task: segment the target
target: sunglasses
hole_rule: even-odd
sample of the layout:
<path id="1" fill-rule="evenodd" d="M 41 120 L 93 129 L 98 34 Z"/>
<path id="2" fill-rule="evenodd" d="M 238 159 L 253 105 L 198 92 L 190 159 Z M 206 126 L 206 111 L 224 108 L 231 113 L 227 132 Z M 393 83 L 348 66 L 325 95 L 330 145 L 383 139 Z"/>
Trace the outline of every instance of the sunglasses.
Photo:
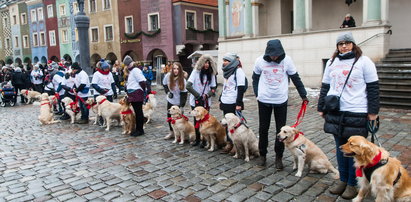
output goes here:
<path id="1" fill-rule="evenodd" d="M 348 41 L 344 41 L 346 42 L 340 42 L 336 45 L 340 46 L 353 44 L 351 43 L 353 42 Z"/>

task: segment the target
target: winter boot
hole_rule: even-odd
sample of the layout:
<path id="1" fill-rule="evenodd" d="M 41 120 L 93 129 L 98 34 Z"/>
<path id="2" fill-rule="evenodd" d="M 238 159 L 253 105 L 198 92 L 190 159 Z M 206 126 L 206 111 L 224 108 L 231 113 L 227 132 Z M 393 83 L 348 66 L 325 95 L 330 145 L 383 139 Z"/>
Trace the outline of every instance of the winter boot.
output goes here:
<path id="1" fill-rule="evenodd" d="M 275 162 L 276 171 L 277 170 L 280 171 L 278 170 L 283 170 L 284 167 L 282 161 L 282 157 L 277 156 Z"/>
<path id="2" fill-rule="evenodd" d="M 347 186 L 347 183 L 345 182 L 339 181 L 335 184 L 334 185 L 334 186 L 330 188 L 329 192 L 332 194 L 337 195 L 341 195 L 345 190 Z"/>
<path id="3" fill-rule="evenodd" d="M 358 193 L 357 189 L 356 188 L 356 187 L 348 185 L 347 185 L 344 192 L 342 193 L 341 197 L 347 200 L 350 200 L 356 197 Z"/>

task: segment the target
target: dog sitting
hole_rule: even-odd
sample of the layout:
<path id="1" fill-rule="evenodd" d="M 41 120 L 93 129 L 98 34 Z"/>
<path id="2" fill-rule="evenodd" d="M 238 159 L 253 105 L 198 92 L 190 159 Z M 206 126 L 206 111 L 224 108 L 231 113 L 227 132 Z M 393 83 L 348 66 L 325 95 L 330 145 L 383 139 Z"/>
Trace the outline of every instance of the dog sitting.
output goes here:
<path id="1" fill-rule="evenodd" d="M 22 91 L 21 89 L 21 93 L 26 99 L 26 104 L 29 104 L 36 100 L 41 100 L 42 98 L 42 94 L 36 91 L 32 91 L 24 89 Z"/>
<path id="2" fill-rule="evenodd" d="M 197 120 L 195 128 L 199 128 L 203 140 L 204 138 L 207 142 L 206 148 L 209 148 L 208 151 L 213 151 L 219 147 L 224 147 L 226 144 L 226 134 L 225 129 L 221 124 L 214 116 L 210 115 L 208 111 L 203 107 L 200 106 L 195 108 L 189 113 Z"/>
<path id="3" fill-rule="evenodd" d="M 326 173 L 330 171 L 334 173 L 334 179 L 339 179 L 339 174 L 338 170 L 336 170 L 322 150 L 311 141 L 304 136 L 302 132 L 293 127 L 288 126 L 284 126 L 278 135 L 279 141 L 284 142 L 285 146 L 290 150 L 294 157 L 293 170 L 297 169 L 295 176 L 300 177 L 302 176 L 302 172 L 305 164 L 307 164 L 311 173 L 315 172 L 322 173 Z"/>
<path id="4" fill-rule="evenodd" d="M 136 130 L 136 117 L 134 112 L 132 109 L 130 101 L 129 103 L 127 97 L 123 97 L 119 102 L 119 103 L 121 106 L 120 108 L 121 120 L 123 128 L 123 133 L 121 134 L 125 134 L 129 135 Z"/>
<path id="5" fill-rule="evenodd" d="M 148 97 L 148 101 L 142 106 L 144 117 L 148 120 L 144 123 L 147 124 L 150 122 L 153 113 L 157 106 L 157 102 L 154 94 L 149 94 Z"/>
<path id="6" fill-rule="evenodd" d="M 40 110 L 40 114 L 38 118 L 40 122 L 40 124 L 46 125 L 48 124 L 57 123 L 61 121 L 54 120 L 54 117 L 52 111 L 52 105 L 50 101 L 49 97 L 47 93 L 43 93 L 42 95 L 41 93 Z"/>
<path id="7" fill-rule="evenodd" d="M 180 139 L 179 144 L 184 144 L 185 139 L 190 141 L 190 142 L 194 141 L 195 137 L 195 132 L 194 125 L 190 122 L 189 121 L 187 117 L 183 115 L 179 107 L 177 106 L 172 106 L 168 111 L 171 116 L 172 117 L 168 118 L 168 122 L 170 122 L 173 129 L 175 140 L 172 142 L 177 144 Z"/>
<path id="8" fill-rule="evenodd" d="M 80 109 L 77 103 L 73 101 L 70 97 L 66 97 L 61 100 L 62 104 L 63 103 L 65 107 L 65 112 L 70 116 L 71 120 L 71 124 L 74 124 L 75 122 L 79 117 L 76 117 L 80 115 Z"/>
<path id="9" fill-rule="evenodd" d="M 345 156 L 354 157 L 357 178 L 359 183 L 360 189 L 357 197 L 352 200 L 356 202 L 362 201 L 364 197 L 366 197 L 370 191 L 375 198 L 377 202 L 394 201 L 411 201 L 411 180 L 406 170 L 398 159 L 391 157 L 388 151 L 370 142 L 362 136 L 353 136 L 348 139 L 348 142 L 340 147 Z"/>
<path id="10" fill-rule="evenodd" d="M 90 110 L 96 115 L 95 120 L 93 124 L 96 125 L 97 125 L 99 119 L 98 112 L 98 108 L 97 103 L 94 98 L 88 98 L 86 101 L 86 105 L 88 109 L 92 109 Z"/>
<path id="11" fill-rule="evenodd" d="M 101 95 L 96 97 L 96 100 L 98 108 L 98 116 L 99 116 L 103 117 L 104 121 L 104 125 L 106 125 L 107 126 L 106 131 L 109 131 L 110 129 L 111 123 L 113 119 L 117 120 L 118 126 L 120 123 L 120 119 L 121 119 L 120 115 L 120 111 L 121 105 L 118 103 L 113 103 L 107 100 L 105 96 L 104 96 Z"/>
<path id="12" fill-rule="evenodd" d="M 248 162 L 250 161 L 250 153 L 253 157 L 257 157 L 261 155 L 259 155 L 258 142 L 256 137 L 252 130 L 243 124 L 242 125 L 241 119 L 232 113 L 227 113 L 220 123 L 227 126 L 229 132 L 228 134 L 233 142 L 236 151 L 234 157 L 234 158 L 238 158 L 244 154 L 245 154 L 245 161 Z"/>

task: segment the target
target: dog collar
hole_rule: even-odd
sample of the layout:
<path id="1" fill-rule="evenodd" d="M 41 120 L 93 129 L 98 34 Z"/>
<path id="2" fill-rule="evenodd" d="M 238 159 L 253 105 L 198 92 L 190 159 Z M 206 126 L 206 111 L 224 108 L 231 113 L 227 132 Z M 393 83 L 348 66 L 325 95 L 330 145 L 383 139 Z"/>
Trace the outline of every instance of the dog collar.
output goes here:
<path id="1" fill-rule="evenodd" d="M 373 158 L 372 163 L 371 163 L 366 166 L 361 166 L 358 168 L 356 168 L 356 176 L 359 177 L 363 177 L 363 170 L 364 168 L 364 173 L 367 168 L 370 168 L 376 166 L 381 160 L 382 153 L 380 150 L 379 153 Z M 372 170 L 369 174 L 369 176 L 371 176 L 372 172 L 377 168 L 373 169 Z M 381 165 L 379 166 L 381 166 L 386 164 L 388 160 L 386 160 L 384 161 L 386 162 Z M 369 172 L 368 170 L 367 173 Z"/>
<path id="2" fill-rule="evenodd" d="M 78 105 L 77 107 L 77 102 L 71 102 L 69 105 L 72 111 L 76 114 L 80 111 Z"/>
<path id="3" fill-rule="evenodd" d="M 237 128 L 239 128 L 242 124 L 242 122 L 240 122 L 236 124 L 233 129 L 230 129 L 230 133 L 233 134 Z"/>
<path id="4" fill-rule="evenodd" d="M 301 132 L 297 133 L 294 137 L 293 141 L 294 141 L 301 135 L 305 135 Z"/>
<path id="5" fill-rule="evenodd" d="M 100 104 L 100 105 L 106 101 L 108 99 L 104 99 L 98 103 Z"/>
<path id="6" fill-rule="evenodd" d="M 124 115 L 128 114 L 132 114 L 134 112 L 130 109 L 125 111 L 119 112 Z"/>
<path id="7" fill-rule="evenodd" d="M 208 114 L 206 114 L 203 119 L 200 120 L 196 122 L 195 127 L 197 130 L 200 126 L 200 124 L 206 121 L 210 118 L 210 115 Z"/>
<path id="8" fill-rule="evenodd" d="M 183 118 L 187 121 L 189 120 L 188 117 L 184 116 L 186 115 L 180 115 L 182 116 L 174 119 L 171 117 L 167 118 L 167 122 L 172 123 L 170 124 L 175 124 L 176 120 Z"/>
<path id="9" fill-rule="evenodd" d="M 49 105 L 51 108 L 51 106 L 50 102 L 44 102 L 46 103 L 42 103 L 41 106 L 45 105 Z"/>
<path id="10" fill-rule="evenodd" d="M 94 102 L 90 105 L 91 104 L 87 104 L 86 106 L 88 110 L 89 109 L 93 107 L 98 103 Z"/>
<path id="11" fill-rule="evenodd" d="M 27 97 L 28 93 L 28 90 L 26 90 L 25 94 Z"/>

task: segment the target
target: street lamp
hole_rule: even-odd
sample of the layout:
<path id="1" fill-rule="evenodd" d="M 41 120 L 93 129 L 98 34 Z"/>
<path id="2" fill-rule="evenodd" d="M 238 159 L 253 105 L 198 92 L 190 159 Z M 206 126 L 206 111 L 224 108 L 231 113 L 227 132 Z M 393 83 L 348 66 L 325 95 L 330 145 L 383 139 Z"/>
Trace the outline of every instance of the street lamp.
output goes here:
<path id="1" fill-rule="evenodd" d="M 90 57 L 89 40 L 89 36 L 88 32 L 90 21 L 89 17 L 85 15 L 84 8 L 84 0 L 77 0 L 78 5 L 79 7 L 79 11 L 76 15 L 74 19 L 76 24 L 77 30 L 78 28 L 79 45 L 80 65 L 85 72 L 90 76 L 94 73 L 93 72 L 90 66 Z"/>

